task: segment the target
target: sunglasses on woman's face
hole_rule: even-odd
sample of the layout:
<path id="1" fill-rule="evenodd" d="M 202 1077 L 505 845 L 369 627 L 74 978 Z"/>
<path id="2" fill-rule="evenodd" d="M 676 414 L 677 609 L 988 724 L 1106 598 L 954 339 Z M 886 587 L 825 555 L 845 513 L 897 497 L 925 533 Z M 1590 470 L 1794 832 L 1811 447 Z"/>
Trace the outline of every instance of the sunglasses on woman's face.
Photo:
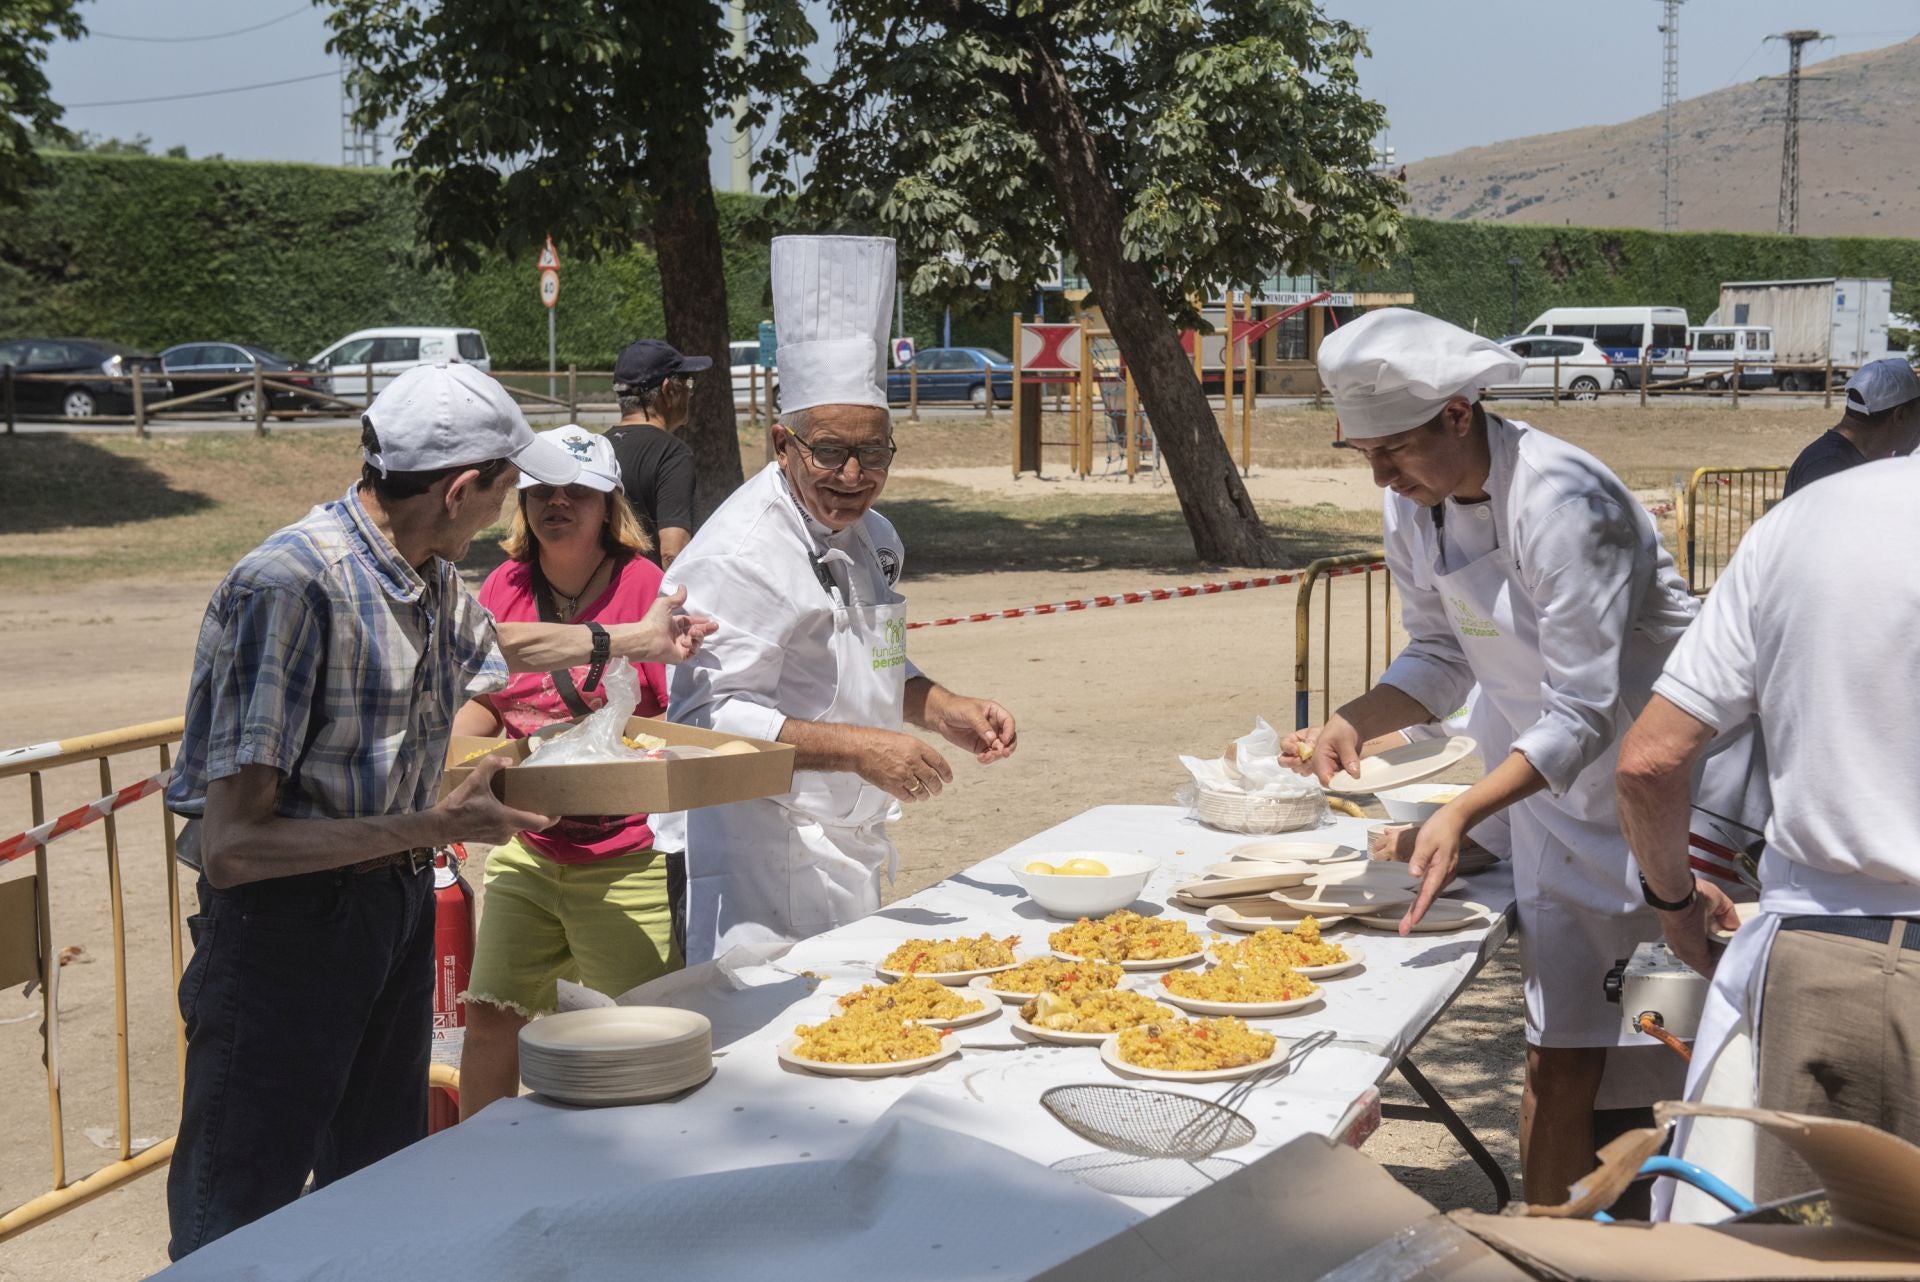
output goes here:
<path id="1" fill-rule="evenodd" d="M 543 484 L 527 487 L 526 494 L 533 499 L 543 502 L 550 501 L 557 491 L 562 491 L 569 500 L 575 502 L 583 502 L 601 492 L 585 484 L 574 483 L 561 487 Z"/>

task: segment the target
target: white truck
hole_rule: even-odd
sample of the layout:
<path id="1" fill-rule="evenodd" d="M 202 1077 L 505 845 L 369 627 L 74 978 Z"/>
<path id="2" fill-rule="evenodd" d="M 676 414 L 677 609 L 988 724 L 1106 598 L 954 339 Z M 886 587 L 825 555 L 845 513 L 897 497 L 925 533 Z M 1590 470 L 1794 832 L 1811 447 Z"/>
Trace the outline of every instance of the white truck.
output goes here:
<path id="1" fill-rule="evenodd" d="M 1891 312 L 1891 280 L 1867 278 L 1822 278 L 1799 280 L 1723 282 L 1718 310 L 1706 321 L 1709 326 L 1763 326 L 1772 330 L 1777 385 L 1786 391 L 1819 390 L 1829 361 L 1838 382 L 1863 364 L 1889 355 L 1888 329 Z"/>

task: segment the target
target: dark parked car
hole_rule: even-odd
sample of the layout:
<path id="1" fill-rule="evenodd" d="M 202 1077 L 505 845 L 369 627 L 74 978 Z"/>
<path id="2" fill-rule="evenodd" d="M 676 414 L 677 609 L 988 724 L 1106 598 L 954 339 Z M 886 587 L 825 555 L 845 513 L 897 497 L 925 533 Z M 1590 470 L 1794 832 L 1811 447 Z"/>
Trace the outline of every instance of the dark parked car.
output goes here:
<path id="1" fill-rule="evenodd" d="M 228 342 L 176 344 L 159 354 L 168 376 L 186 374 L 224 377 L 184 379 L 176 385 L 177 394 L 183 396 L 208 391 L 232 379 L 250 378 L 256 363 L 267 378 L 301 387 L 315 386 L 314 366 L 256 345 Z M 223 397 L 223 403 L 242 418 L 252 419 L 255 412 L 253 389 L 249 386 Z M 297 410 L 313 402 L 296 393 L 271 388 L 267 391 L 270 410 Z M 210 411 L 219 402 L 203 401 L 196 406 Z"/>
<path id="2" fill-rule="evenodd" d="M 143 397 L 149 404 L 171 395 L 170 385 L 160 376 L 164 370 L 159 357 L 114 342 L 69 338 L 29 338 L 0 341 L 0 366 L 11 366 L 19 375 L 60 375 L 60 379 L 15 380 L 13 405 L 19 414 L 85 417 L 97 414 L 131 414 L 133 393 L 131 381 L 108 381 L 114 377 L 124 378 L 138 370 L 154 376 L 141 379 Z"/>
<path id="3" fill-rule="evenodd" d="M 1007 357 L 992 349 L 977 347 L 928 348 L 917 354 L 911 368 L 918 373 L 918 396 L 921 401 L 967 401 L 984 406 L 987 396 L 987 380 L 991 376 L 994 399 L 1004 402 L 1012 396 L 1012 365 Z M 901 367 L 888 371 L 888 397 L 892 403 L 906 403 L 910 400 L 911 384 L 909 367 Z"/>

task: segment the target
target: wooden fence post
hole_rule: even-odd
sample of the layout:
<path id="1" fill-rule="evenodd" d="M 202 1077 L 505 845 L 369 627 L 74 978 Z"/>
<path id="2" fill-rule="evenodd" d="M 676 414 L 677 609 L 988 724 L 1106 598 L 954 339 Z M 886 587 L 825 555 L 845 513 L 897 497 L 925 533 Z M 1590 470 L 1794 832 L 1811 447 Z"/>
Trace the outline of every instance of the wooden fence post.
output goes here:
<path id="1" fill-rule="evenodd" d="M 1650 375 L 1650 366 L 1648 360 L 1647 349 L 1643 346 L 1640 351 L 1639 406 L 1644 409 L 1647 402 L 1647 386 Z"/>
<path id="2" fill-rule="evenodd" d="M 138 438 L 147 439 L 150 435 L 146 425 L 143 379 L 136 366 L 132 378 L 132 398 L 134 427 Z"/>
<path id="3" fill-rule="evenodd" d="M 919 422 L 918 401 L 918 384 L 917 351 L 914 360 L 910 362 L 908 367 L 909 381 L 909 421 Z M 1013 406 L 1017 419 L 1018 405 L 1017 377 L 1016 380 L 1016 389 L 1013 396 Z"/>
<path id="4" fill-rule="evenodd" d="M 1739 407 L 1742 377 L 1741 362 L 1737 356 L 1733 363 L 1730 387 L 1732 407 L 1736 411 Z"/>
<path id="5" fill-rule="evenodd" d="M 1556 352 L 1554 359 L 1554 376 L 1552 395 L 1552 403 L 1557 407 L 1560 401 L 1562 375 L 1561 368 L 1561 356 Z"/>
<path id="6" fill-rule="evenodd" d="M 374 383 L 372 353 L 370 349 L 364 366 L 365 378 L 365 406 L 370 409 L 374 396 Z"/>
<path id="7" fill-rule="evenodd" d="M 267 405 L 267 397 L 261 365 L 256 360 L 252 367 L 252 377 L 254 404 L 254 430 L 257 437 L 263 437 L 267 434 L 265 424 Z"/>
<path id="8" fill-rule="evenodd" d="M 15 434 L 15 366 L 10 363 L 0 368 L 0 378 L 4 378 L 4 409 L 7 435 Z"/>
<path id="9" fill-rule="evenodd" d="M 569 363 L 567 370 L 567 380 L 568 414 L 569 422 L 578 423 L 577 363 Z"/>
<path id="10" fill-rule="evenodd" d="M 1833 365 L 1831 351 L 1829 350 L 1826 360 L 1823 382 L 1823 404 L 1825 408 L 1831 409 L 1832 397 Z"/>

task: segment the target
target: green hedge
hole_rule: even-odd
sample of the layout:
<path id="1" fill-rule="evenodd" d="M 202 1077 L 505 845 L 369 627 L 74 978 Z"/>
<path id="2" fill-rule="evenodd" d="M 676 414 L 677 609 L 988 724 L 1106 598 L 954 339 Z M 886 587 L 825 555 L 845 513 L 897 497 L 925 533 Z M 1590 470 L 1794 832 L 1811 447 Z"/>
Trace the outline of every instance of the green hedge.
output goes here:
<path id="1" fill-rule="evenodd" d="M 49 178 L 21 209 L 0 210 L 0 337 L 36 333 L 106 337 L 154 349 L 193 339 L 240 338 L 305 358 L 353 329 L 386 324 L 464 324 L 482 329 L 501 368 L 545 368 L 547 320 L 535 297 L 532 264 L 495 260 L 463 275 L 425 263 L 416 234 L 416 200 L 393 173 L 314 166 L 48 152 Z M 1410 220 L 1405 253 L 1383 271 L 1336 273 L 1339 286 L 1412 292 L 1422 309 L 1495 335 L 1510 328 L 1509 257 L 1519 257 L 1519 324 L 1553 305 L 1676 304 L 1699 322 L 1715 307 L 1721 280 L 1861 275 L 1892 277 L 1896 311 L 1920 313 L 1920 241 L 1625 230 Z M 589 263 L 562 246 L 563 288 L 557 319 L 560 362 L 605 369 L 624 342 L 662 330 L 658 278 L 649 248 Z M 769 313 L 766 235 L 757 198 L 719 194 L 732 336 L 750 339 Z M 952 314 L 954 342 L 1007 348 L 1010 319 L 983 304 Z M 909 298 L 906 328 L 926 347 L 940 341 L 941 311 Z"/>
<path id="2" fill-rule="evenodd" d="M 1649 230 L 1554 227 L 1480 222 L 1409 220 L 1407 251 L 1386 271 L 1341 274 L 1342 283 L 1380 290 L 1412 291 L 1418 307 L 1489 335 L 1509 332 L 1513 275 L 1507 259 L 1518 257 L 1518 323 L 1522 328 L 1544 309 L 1554 306 L 1666 305 L 1682 306 L 1697 325 L 1717 307 L 1721 281 L 1861 276 L 1892 278 L 1894 311 L 1912 313 L 1920 309 L 1920 240 L 1858 237 L 1796 237 L 1728 232 L 1664 233 Z"/>

